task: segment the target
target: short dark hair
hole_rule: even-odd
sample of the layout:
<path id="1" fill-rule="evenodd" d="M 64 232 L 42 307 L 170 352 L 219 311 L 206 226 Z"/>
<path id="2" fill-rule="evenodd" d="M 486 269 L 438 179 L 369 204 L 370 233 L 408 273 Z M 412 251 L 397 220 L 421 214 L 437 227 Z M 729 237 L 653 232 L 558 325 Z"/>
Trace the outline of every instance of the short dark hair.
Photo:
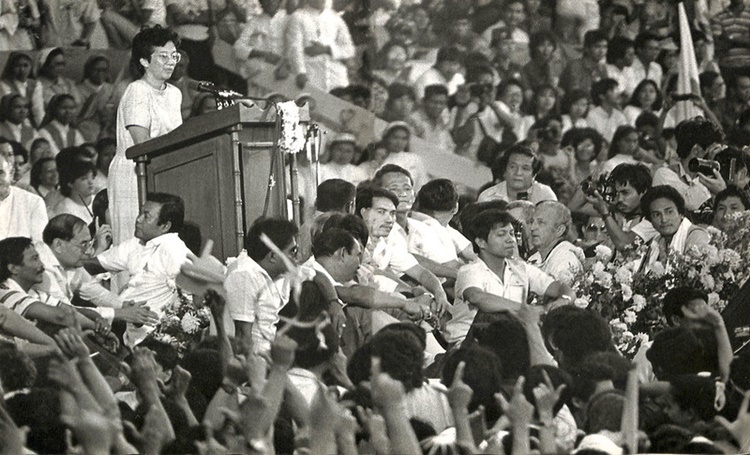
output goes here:
<path id="1" fill-rule="evenodd" d="M 652 178 L 650 170 L 643 164 L 622 163 L 622 164 L 616 166 L 611 172 L 609 178 L 615 183 L 624 184 L 628 183 L 640 194 L 642 194 L 652 187 Z"/>
<path id="2" fill-rule="evenodd" d="M 179 48 L 180 40 L 179 35 L 170 29 L 161 27 L 159 24 L 154 26 L 142 28 L 134 37 L 132 43 L 130 66 L 131 71 L 135 74 L 141 76 L 145 73 L 145 69 L 140 62 L 142 58 L 150 61 L 151 55 L 155 47 L 164 46 L 167 42 L 172 41 Z"/>
<path id="3" fill-rule="evenodd" d="M 478 344 L 487 348 L 496 354 L 501 362 L 503 379 L 507 381 L 514 381 L 521 375 L 525 375 L 530 366 L 530 359 L 528 339 L 522 324 L 517 317 L 509 312 L 499 312 L 491 323 L 485 326 L 474 325 L 477 329 L 475 333 L 475 337 Z"/>
<path id="4" fill-rule="evenodd" d="M 594 352 L 614 350 L 612 335 L 607 322 L 600 314 L 590 310 L 582 310 L 569 313 L 565 318 L 565 324 L 558 325 L 552 336 L 555 346 L 563 353 L 564 369 L 570 369 L 579 363 L 588 355 Z"/>
<path id="5" fill-rule="evenodd" d="M 23 256 L 26 249 L 32 246 L 32 242 L 30 238 L 24 237 L 8 237 L 0 241 L 0 284 L 12 276 L 9 269 L 9 265 L 22 265 L 23 261 Z"/>
<path id="6" fill-rule="evenodd" d="M 601 151 L 604 139 L 598 131 L 589 127 L 583 128 L 571 128 L 570 130 L 566 131 L 562 138 L 561 147 L 572 146 L 574 149 L 588 138 L 593 143 L 594 149 L 594 153 L 591 159 L 591 161 L 595 160 L 598 155 Z"/>
<path id="7" fill-rule="evenodd" d="M 487 240 L 489 234 L 495 227 L 500 226 L 514 225 L 514 219 L 508 212 L 496 209 L 490 209 L 482 212 L 473 218 L 471 225 L 466 227 L 475 252 L 479 253 L 480 249 L 476 242 L 477 239 Z"/>
<path id="8" fill-rule="evenodd" d="M 670 200 L 675 204 L 679 214 L 684 215 L 686 210 L 683 196 L 673 187 L 669 185 L 659 185 L 650 188 L 641 198 L 641 211 L 648 221 L 651 221 L 650 214 L 650 205 L 656 200 L 662 198 Z"/>
<path id="9" fill-rule="evenodd" d="M 372 357 L 379 357 L 382 370 L 396 380 L 402 383 L 407 393 L 413 389 L 421 387 L 424 380 L 422 371 L 423 357 L 423 349 L 415 335 L 401 331 L 381 331 L 374 335 L 371 340 Z"/>
<path id="10" fill-rule="evenodd" d="M 469 412 L 473 412 L 480 406 L 484 406 L 486 414 L 486 421 L 489 426 L 498 419 L 502 413 L 494 395 L 501 391 L 500 385 L 503 381 L 501 359 L 491 350 L 475 343 L 471 343 L 447 354 L 440 381 L 448 388 L 452 385 L 457 367 L 460 362 L 465 362 L 465 367 L 463 380 L 472 389 L 473 393 L 468 408 Z"/>
<path id="11" fill-rule="evenodd" d="M 445 85 L 441 84 L 433 84 L 425 87 L 424 90 L 423 99 L 427 99 L 437 95 L 443 95 L 447 97 L 449 94 L 448 89 Z"/>
<path id="12" fill-rule="evenodd" d="M 320 212 L 336 211 L 345 212 L 347 205 L 353 202 L 356 194 L 356 187 L 351 183 L 342 179 L 336 178 L 327 180 L 319 184 L 317 189 L 316 208 Z"/>
<path id="13" fill-rule="evenodd" d="M 605 31 L 598 29 L 594 29 L 596 30 L 591 30 L 587 31 L 584 35 L 584 40 L 583 44 L 584 48 L 589 48 L 602 41 L 608 42 L 608 37 Z"/>
<path id="14" fill-rule="evenodd" d="M 349 232 L 340 228 L 331 228 L 318 233 L 312 240 L 312 253 L 316 258 L 330 256 L 340 249 L 344 247 L 349 254 L 355 246 L 356 241 L 353 235 Z"/>
<path id="15" fill-rule="evenodd" d="M 628 48 L 635 48 L 634 41 L 628 38 L 621 36 L 615 36 L 609 41 L 606 59 L 607 63 L 614 64 L 619 60 L 625 58 Z"/>
<path id="16" fill-rule="evenodd" d="M 286 248 L 292 241 L 298 230 L 297 226 L 289 220 L 277 218 L 259 218 L 251 225 L 246 234 L 244 240 L 244 247 L 249 257 L 257 262 L 266 257 L 270 250 L 260 239 L 261 233 L 267 235 L 275 245 L 281 249 Z"/>
<path id="17" fill-rule="evenodd" d="M 658 41 L 661 39 L 651 32 L 642 32 L 636 36 L 634 43 L 636 49 L 641 49 L 645 47 L 647 41 Z"/>
<path id="18" fill-rule="evenodd" d="M 63 196 L 70 197 L 71 195 L 71 185 L 78 179 L 90 174 L 95 177 L 96 173 L 96 168 L 94 164 L 88 161 L 74 160 L 61 167 L 59 161 L 58 164 L 60 192 Z"/>
<path id="19" fill-rule="evenodd" d="M 531 34 L 529 38 L 529 52 L 532 60 L 538 60 L 539 58 L 537 49 L 542 43 L 546 42 L 550 42 L 556 50 L 557 48 L 557 40 L 555 34 L 548 30 L 541 30 Z"/>
<path id="20" fill-rule="evenodd" d="M 601 105 L 601 97 L 605 95 L 609 91 L 614 89 L 618 86 L 618 82 L 614 79 L 610 78 L 603 78 L 593 83 L 591 87 L 591 93 L 590 97 L 594 105 L 599 106 Z"/>
<path id="21" fill-rule="evenodd" d="M 184 223 L 185 211 L 184 201 L 181 197 L 166 193 L 148 193 L 145 200 L 161 204 L 159 215 L 158 224 L 162 225 L 170 221 L 171 225 L 170 232 L 176 233 L 181 231 Z"/>
<path id="22" fill-rule="evenodd" d="M 494 180 L 502 180 L 511 155 L 517 154 L 533 158 L 532 168 L 534 176 L 541 170 L 542 164 L 537 155 L 531 147 L 524 144 L 520 143 L 514 145 L 509 148 L 492 163 L 491 170 Z"/>
<path id="23" fill-rule="evenodd" d="M 720 192 L 715 196 L 713 208 L 714 212 L 717 210 L 718 204 L 730 197 L 735 197 L 739 198 L 744 207 L 745 211 L 750 209 L 750 199 L 745 191 L 741 189 L 735 185 L 728 185 L 725 189 Z"/>
<path id="24" fill-rule="evenodd" d="M 737 172 L 743 169 L 750 171 L 750 156 L 744 151 L 732 146 L 728 146 L 719 153 L 715 155 L 714 160 L 720 163 L 720 173 L 725 181 L 729 182 L 732 178 L 730 174 L 732 160 L 734 160 L 734 170 Z"/>
<path id="25" fill-rule="evenodd" d="M 70 214 L 61 214 L 51 218 L 43 231 L 43 240 L 46 245 L 51 245 L 54 240 L 58 238 L 67 241 L 71 240 L 75 235 L 77 230 L 83 228 L 84 230 L 87 226 L 84 220 Z"/>
<path id="26" fill-rule="evenodd" d="M 312 328 L 292 327 L 288 332 L 288 336 L 297 343 L 297 346 L 294 358 L 294 365 L 300 368 L 307 369 L 314 367 L 330 360 L 339 349 L 339 338 L 334 327 L 331 323 L 327 323 L 320 329 Z M 310 283 L 305 283 L 305 286 L 310 286 Z"/>
<path id="27" fill-rule="evenodd" d="M 404 175 L 408 177 L 412 185 L 414 184 L 413 178 L 410 172 L 404 168 L 395 164 L 387 163 L 389 164 L 384 164 L 381 168 L 377 170 L 375 174 L 371 180 L 372 184 L 379 187 L 382 187 L 383 176 L 390 173 L 399 173 Z"/>
<path id="28" fill-rule="evenodd" d="M 454 62 L 463 63 L 464 55 L 462 51 L 457 47 L 455 46 L 439 47 L 436 58 L 436 62 L 439 63 L 445 61 L 450 61 Z"/>
<path id="29" fill-rule="evenodd" d="M 373 200 L 376 198 L 384 198 L 390 200 L 396 208 L 399 202 L 397 196 L 392 192 L 386 189 L 377 186 L 367 185 L 362 185 L 357 189 L 355 214 L 361 217 L 362 216 L 361 211 L 364 209 L 373 207 Z"/>
<path id="30" fill-rule="evenodd" d="M 719 78 L 721 75 L 714 71 L 710 71 L 705 71 L 699 74 L 699 84 L 701 89 L 701 93 L 705 95 L 705 90 L 713 84 L 715 80 Z"/>
<path id="31" fill-rule="evenodd" d="M 686 374 L 696 374 L 702 371 L 707 371 L 711 370 L 705 347 L 693 330 L 683 326 L 669 327 L 655 334 L 653 342 L 646 354 L 647 359 L 652 363 L 656 377 L 660 380 L 668 380 L 675 376 Z"/>
<path id="32" fill-rule="evenodd" d="M 590 101 L 590 91 L 586 91 L 581 89 L 573 89 L 564 94 L 561 101 L 561 112 L 565 114 L 569 113 L 572 105 L 581 99 L 585 99 Z"/>
<path id="33" fill-rule="evenodd" d="M 454 183 L 448 179 L 434 179 L 425 184 L 419 191 L 416 198 L 417 206 L 420 211 L 432 213 L 437 212 L 444 212 L 453 210 L 458 202 L 459 196 Z"/>
<path id="34" fill-rule="evenodd" d="M 721 142 L 725 139 L 721 128 L 712 122 L 701 117 L 684 120 L 677 125 L 676 130 L 677 147 L 676 152 L 680 158 L 686 158 L 690 153 L 695 144 L 701 146 L 704 150 L 713 144 Z"/>
<path id="35" fill-rule="evenodd" d="M 363 246 L 367 244 L 369 236 L 367 226 L 362 218 L 353 214 L 333 213 L 323 224 L 323 225 L 319 232 L 322 232 L 334 228 L 340 228 L 352 234 Z"/>
<path id="36" fill-rule="evenodd" d="M 683 317 L 682 308 L 685 306 L 692 300 L 700 299 L 708 302 L 708 297 L 706 293 L 700 290 L 691 287 L 681 286 L 667 292 L 663 300 L 662 309 L 667 322 L 671 326 L 675 326 L 673 319 L 675 317 Z"/>

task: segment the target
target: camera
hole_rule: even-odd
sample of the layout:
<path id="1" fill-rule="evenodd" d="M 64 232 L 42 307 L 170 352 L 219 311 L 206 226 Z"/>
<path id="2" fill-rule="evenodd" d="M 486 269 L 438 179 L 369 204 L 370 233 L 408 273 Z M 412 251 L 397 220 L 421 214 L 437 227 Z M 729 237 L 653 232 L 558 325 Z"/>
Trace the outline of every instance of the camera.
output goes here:
<path id="1" fill-rule="evenodd" d="M 591 175 L 581 182 L 581 191 L 588 196 L 593 196 L 597 191 L 607 203 L 612 203 L 615 198 L 615 186 L 613 181 L 606 175 L 600 175 L 598 179 L 595 180 Z"/>
<path id="2" fill-rule="evenodd" d="M 721 166 L 718 161 L 702 159 L 698 158 L 692 158 L 688 163 L 688 167 L 689 171 L 701 173 L 705 175 L 712 176 L 714 170 L 721 171 Z"/>

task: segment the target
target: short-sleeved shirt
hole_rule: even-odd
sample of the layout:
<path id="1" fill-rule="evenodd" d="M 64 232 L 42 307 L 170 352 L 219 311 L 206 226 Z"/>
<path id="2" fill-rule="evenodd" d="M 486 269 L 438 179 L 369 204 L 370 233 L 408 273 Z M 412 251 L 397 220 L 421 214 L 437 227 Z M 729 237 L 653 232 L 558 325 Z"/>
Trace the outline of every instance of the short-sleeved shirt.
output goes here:
<path id="1" fill-rule="evenodd" d="M 279 284 L 273 280 L 267 272 L 243 250 L 238 256 L 236 260 L 229 265 L 224 285 L 228 296 L 227 307 L 231 320 L 252 323 L 252 331 L 253 349 L 255 353 L 268 352 L 276 333 L 276 325 L 279 320 L 279 312 L 289 300 L 288 294 L 281 292 Z"/>
<path id="2" fill-rule="evenodd" d="M 14 279 L 10 278 L 0 285 L 0 304 L 24 317 L 28 309 L 33 303 L 41 303 L 53 306 L 59 306 L 61 301 L 45 294 L 37 293 L 27 293 Z"/>
<path id="3" fill-rule="evenodd" d="M 547 289 L 554 281 L 552 277 L 537 267 L 516 259 L 506 259 L 506 266 L 502 279 L 493 271 L 480 258 L 469 264 L 464 266 L 459 269 L 455 287 L 455 302 L 451 312 L 453 318 L 446 324 L 446 339 L 450 342 L 460 342 L 465 338 L 478 311 L 477 307 L 465 300 L 463 294 L 469 288 L 475 287 L 484 292 L 525 304 L 529 292 L 539 295 L 544 295 Z"/>
<path id="4" fill-rule="evenodd" d="M 151 311 L 155 312 L 160 318 L 164 315 L 164 310 L 167 306 L 176 302 L 178 298 L 174 281 L 180 271 L 181 266 L 186 263 L 189 250 L 176 233 L 167 233 L 150 240 L 143 245 L 139 239 L 134 238 L 124 242 L 96 256 L 103 268 L 111 272 L 129 271 L 130 279 L 120 294 L 122 301 L 132 300 L 136 302 L 145 301 Z M 128 323 L 125 339 L 126 343 L 131 347 L 141 342 L 153 329 L 152 325 L 138 327 Z"/>
<path id="5" fill-rule="evenodd" d="M 547 185 L 534 181 L 531 186 L 528 192 L 528 200 L 535 204 L 542 201 L 557 201 L 557 197 L 552 189 Z M 485 202 L 499 199 L 511 202 L 507 192 L 507 182 L 503 181 L 483 191 L 478 198 L 478 202 Z"/>
<path id="6" fill-rule="evenodd" d="M 42 233 L 48 221 L 47 213 L 43 199 L 36 195 L 14 186 L 10 186 L 10 195 L 4 200 L 0 201 L 0 240 L 10 237 L 18 236 L 31 238 L 34 241 L 42 241 Z"/>
<path id="7" fill-rule="evenodd" d="M 697 177 L 691 178 L 685 171 L 681 163 L 678 163 L 677 172 L 668 167 L 661 167 L 654 173 L 652 186 L 663 185 L 669 185 L 676 189 L 683 197 L 685 201 L 685 208 L 689 211 L 694 211 L 699 209 L 701 205 L 711 198 L 711 193 L 700 181 Z"/>
<path id="8" fill-rule="evenodd" d="M 459 232 L 450 226 L 443 226 L 435 219 L 431 217 L 427 217 L 419 223 L 421 229 L 410 229 L 408 236 L 408 248 L 411 253 L 420 255 L 439 263 L 443 264 L 458 259 L 459 254 L 472 244 L 471 242 Z M 411 224 L 413 220 L 409 220 Z"/>

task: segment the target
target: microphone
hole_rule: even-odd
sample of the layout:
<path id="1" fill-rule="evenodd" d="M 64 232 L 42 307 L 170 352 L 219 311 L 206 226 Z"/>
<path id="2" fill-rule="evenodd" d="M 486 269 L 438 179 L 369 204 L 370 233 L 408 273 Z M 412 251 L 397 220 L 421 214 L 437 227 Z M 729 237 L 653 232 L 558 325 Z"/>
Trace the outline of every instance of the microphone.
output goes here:
<path id="1" fill-rule="evenodd" d="M 202 92 L 210 93 L 219 98 L 244 98 L 245 95 L 229 89 L 218 87 L 214 83 L 207 81 L 197 81 L 192 79 L 188 81 L 188 86 L 190 89 Z"/>

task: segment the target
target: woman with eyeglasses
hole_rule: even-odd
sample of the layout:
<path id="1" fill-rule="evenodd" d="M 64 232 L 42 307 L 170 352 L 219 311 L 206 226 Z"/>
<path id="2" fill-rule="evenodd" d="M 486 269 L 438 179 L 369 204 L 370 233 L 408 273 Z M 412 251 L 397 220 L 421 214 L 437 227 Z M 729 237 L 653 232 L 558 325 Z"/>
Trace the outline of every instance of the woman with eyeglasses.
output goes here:
<path id="1" fill-rule="evenodd" d="M 108 177 L 108 187 L 110 214 L 112 219 L 113 239 L 115 245 L 133 237 L 135 222 L 139 212 L 138 189 L 134 162 L 126 158 L 125 152 L 131 146 L 165 134 L 180 126 L 182 122 L 181 107 L 182 95 L 179 89 L 168 82 L 180 58 L 177 48 L 180 39 L 175 32 L 157 25 L 150 28 L 144 28 L 134 37 L 130 63 L 132 72 L 140 75 L 140 78 L 129 84 L 120 101 L 117 111 L 117 122 L 116 127 L 117 149 L 116 154 L 110 166 Z"/>

